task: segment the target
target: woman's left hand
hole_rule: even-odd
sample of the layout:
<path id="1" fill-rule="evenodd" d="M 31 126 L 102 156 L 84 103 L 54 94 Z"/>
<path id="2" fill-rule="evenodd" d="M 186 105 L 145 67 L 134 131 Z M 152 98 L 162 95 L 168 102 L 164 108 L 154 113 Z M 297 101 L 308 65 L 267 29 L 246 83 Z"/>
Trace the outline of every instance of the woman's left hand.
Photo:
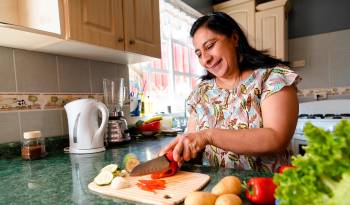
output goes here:
<path id="1" fill-rule="evenodd" d="M 183 161 L 187 161 L 191 159 L 196 158 L 198 152 L 205 148 L 206 145 L 209 144 L 209 135 L 208 130 L 204 130 L 199 132 L 186 133 L 178 135 L 175 139 L 164 148 L 160 151 L 159 156 L 163 155 L 168 152 L 166 151 L 173 150 L 173 156 L 174 160 L 178 162 L 178 163 L 180 167 L 183 162 Z"/>

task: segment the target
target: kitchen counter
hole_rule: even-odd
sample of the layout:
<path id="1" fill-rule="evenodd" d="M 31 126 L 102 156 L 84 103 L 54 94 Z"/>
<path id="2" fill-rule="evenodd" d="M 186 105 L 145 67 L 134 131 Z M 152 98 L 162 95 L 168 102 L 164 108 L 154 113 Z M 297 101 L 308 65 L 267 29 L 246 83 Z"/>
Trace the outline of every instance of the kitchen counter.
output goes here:
<path id="1" fill-rule="evenodd" d="M 132 142 L 125 144 L 112 147 L 101 153 L 78 155 L 65 153 L 61 150 L 51 152 L 43 159 L 31 161 L 22 160 L 19 156 L 12 159 L 0 159 L 0 200 L 1 204 L 85 204 L 134 204 L 134 203 L 99 195 L 89 191 L 87 186 L 98 173 L 101 168 L 110 163 L 116 163 L 121 165 L 125 154 L 129 153 L 133 153 L 137 155 L 142 162 L 155 157 L 157 152 L 165 145 L 175 138 L 171 137 L 156 136 L 158 137 L 137 138 Z M 271 174 L 251 171 L 237 171 L 233 169 L 216 168 L 212 167 L 186 164 L 181 169 L 187 171 L 199 172 L 210 175 L 211 179 L 203 191 L 210 191 L 213 186 L 223 177 L 229 175 L 236 175 L 242 180 L 246 180 L 253 176 L 268 176 Z M 250 204 L 246 201 L 245 204 Z"/>

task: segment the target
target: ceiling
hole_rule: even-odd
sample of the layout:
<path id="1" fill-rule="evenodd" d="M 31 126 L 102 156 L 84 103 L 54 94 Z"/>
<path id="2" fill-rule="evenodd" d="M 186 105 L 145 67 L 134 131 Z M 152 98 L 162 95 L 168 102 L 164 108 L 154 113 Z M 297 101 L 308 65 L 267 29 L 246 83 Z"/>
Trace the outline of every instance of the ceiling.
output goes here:
<path id="1" fill-rule="evenodd" d="M 214 5 L 215 4 L 221 3 L 226 1 L 228 0 L 212 0 L 212 4 Z"/>
<path id="2" fill-rule="evenodd" d="M 229 0 L 212 0 L 212 5 L 213 5 L 227 1 Z M 272 1 L 270 0 L 256 0 L 256 2 L 257 4 L 269 1 Z"/>

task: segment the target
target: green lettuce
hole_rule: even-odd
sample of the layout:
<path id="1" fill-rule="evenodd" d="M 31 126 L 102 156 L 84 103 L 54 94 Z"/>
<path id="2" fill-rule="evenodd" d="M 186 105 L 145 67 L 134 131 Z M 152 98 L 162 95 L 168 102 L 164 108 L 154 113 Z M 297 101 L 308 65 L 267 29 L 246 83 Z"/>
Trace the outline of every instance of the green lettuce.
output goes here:
<path id="1" fill-rule="evenodd" d="M 297 168 L 285 170 L 282 174 L 275 174 L 274 181 L 278 187 L 275 193 L 276 198 L 280 200 L 280 205 L 298 205 L 302 204 L 313 205 L 317 205 L 350 204 L 350 121 L 342 120 L 336 127 L 332 133 L 321 128 L 317 128 L 310 123 L 305 124 L 304 132 L 309 144 L 305 148 L 306 152 L 304 156 L 299 155 L 292 158 L 292 164 Z"/>

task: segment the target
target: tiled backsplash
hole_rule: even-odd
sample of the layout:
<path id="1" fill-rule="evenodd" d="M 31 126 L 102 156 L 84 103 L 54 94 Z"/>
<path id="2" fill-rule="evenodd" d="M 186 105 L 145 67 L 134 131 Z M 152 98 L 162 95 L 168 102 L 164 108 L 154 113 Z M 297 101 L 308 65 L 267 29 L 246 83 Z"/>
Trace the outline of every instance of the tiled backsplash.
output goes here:
<path id="1" fill-rule="evenodd" d="M 102 79 L 105 78 L 117 81 L 121 77 L 128 79 L 128 70 L 127 65 L 108 63 L 70 57 L 53 55 L 10 48 L 0 47 L 0 143 L 12 142 L 20 140 L 21 133 L 32 130 L 41 130 L 45 137 L 66 135 L 68 134 L 66 114 L 63 109 L 63 105 L 72 100 L 80 98 L 94 98 L 100 100 L 102 99 Z M 126 86 L 128 86 L 128 80 L 125 80 Z M 126 105 L 125 110 L 130 109 Z"/>
<path id="2" fill-rule="evenodd" d="M 305 60 L 305 67 L 295 68 L 295 70 L 303 79 L 299 85 L 299 89 L 329 88 L 350 87 L 350 29 L 304 37 L 292 39 L 289 40 L 289 61 L 291 62 L 301 60 Z"/>

